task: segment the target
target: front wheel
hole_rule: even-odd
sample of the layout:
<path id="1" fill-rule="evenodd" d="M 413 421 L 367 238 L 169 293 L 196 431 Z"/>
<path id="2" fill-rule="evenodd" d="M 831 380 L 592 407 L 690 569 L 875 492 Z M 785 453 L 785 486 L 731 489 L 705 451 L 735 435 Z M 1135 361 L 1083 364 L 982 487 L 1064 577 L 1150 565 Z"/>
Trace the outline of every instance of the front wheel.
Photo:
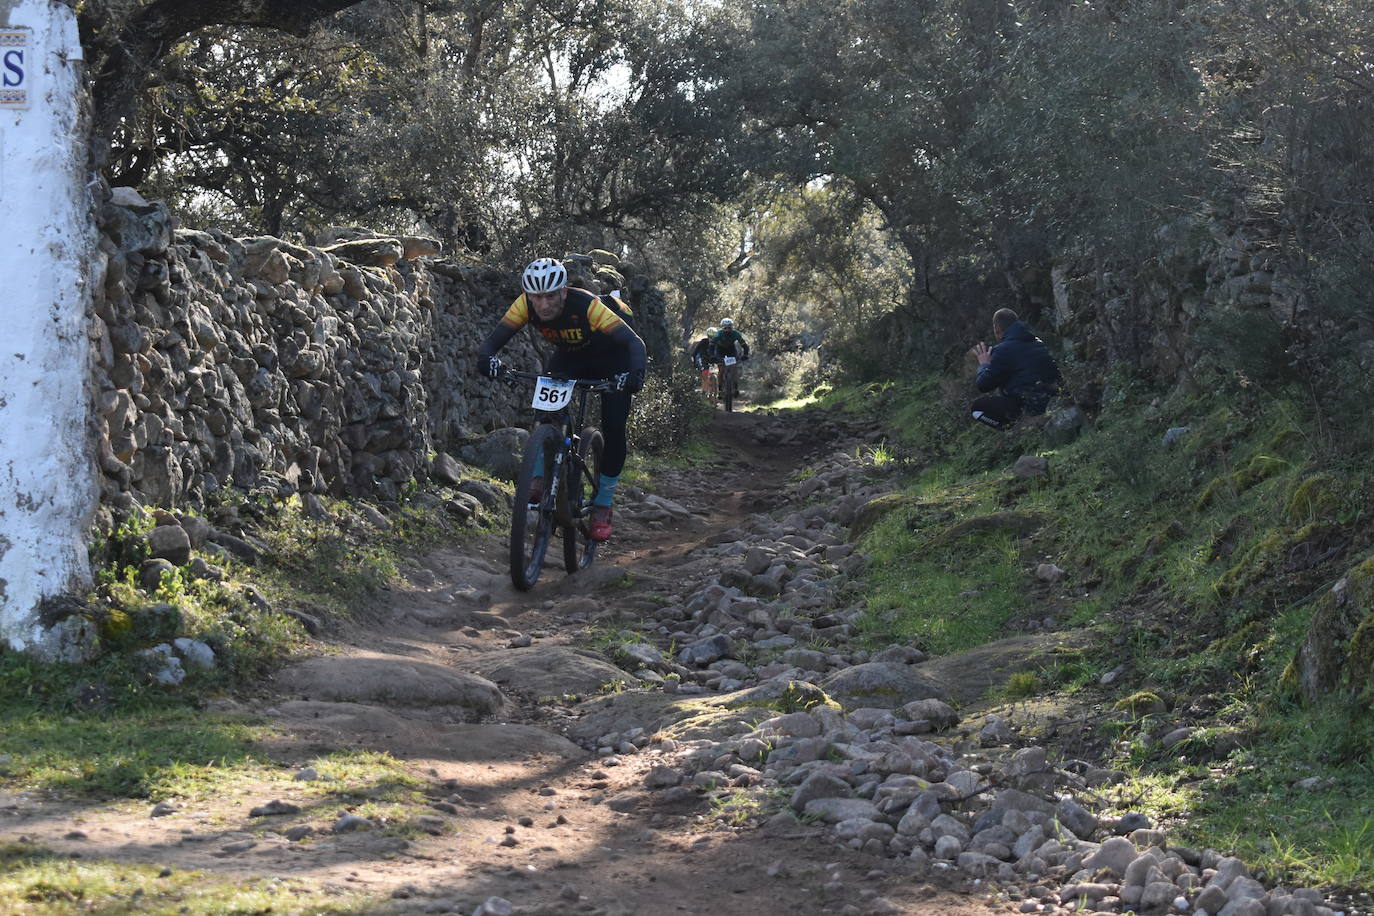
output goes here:
<path id="1" fill-rule="evenodd" d="M 561 432 L 552 426 L 540 424 L 530 435 L 517 479 L 513 504 L 510 543 L 510 573 L 515 588 L 524 591 L 533 587 L 540 574 L 554 523 L 556 487 L 555 483 L 556 455 L 562 444 Z M 531 493 L 536 478 L 542 478 L 542 492 L 532 506 Z"/>
<path id="2" fill-rule="evenodd" d="M 723 367 L 721 386 L 723 390 L 723 395 L 724 411 L 731 412 L 733 408 L 733 403 L 736 393 L 734 380 L 735 366 L 732 365 Z"/>
<path id="3" fill-rule="evenodd" d="M 580 460 L 566 462 L 567 486 L 563 489 L 568 512 L 564 517 L 571 518 L 572 524 L 565 526 L 562 531 L 565 569 L 570 573 L 586 568 L 594 562 L 599 542 L 590 539 L 590 511 L 600 477 L 601 462 L 604 449 L 604 438 L 601 432 L 590 426 L 581 431 L 577 455 Z"/>

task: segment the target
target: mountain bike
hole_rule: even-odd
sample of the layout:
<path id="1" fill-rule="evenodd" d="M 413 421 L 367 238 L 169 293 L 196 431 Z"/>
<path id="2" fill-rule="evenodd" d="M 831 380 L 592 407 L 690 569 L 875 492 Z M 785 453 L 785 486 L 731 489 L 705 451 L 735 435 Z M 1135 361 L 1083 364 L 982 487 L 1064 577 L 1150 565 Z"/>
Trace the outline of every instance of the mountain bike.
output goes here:
<path id="1" fill-rule="evenodd" d="M 707 361 L 700 370 L 703 384 L 703 392 L 709 400 L 719 400 L 719 366 L 713 361 Z"/>
<path id="2" fill-rule="evenodd" d="M 734 400 L 738 397 L 738 378 L 740 369 L 737 358 L 732 356 L 722 356 L 720 360 L 720 375 L 719 388 L 725 411 L 732 412 Z"/>
<path id="3" fill-rule="evenodd" d="M 604 439 L 600 431 L 586 423 L 589 394 L 613 390 L 616 384 L 610 380 L 565 379 L 505 368 L 503 376 L 507 382 L 532 381 L 535 385 L 530 407 L 545 413 L 528 438 L 516 483 L 510 537 L 510 569 L 513 586 L 522 591 L 531 589 L 540 575 L 554 528 L 562 534 L 564 567 L 570 574 L 593 564 L 599 542 L 590 539 L 590 516 L 599 478 Z"/>

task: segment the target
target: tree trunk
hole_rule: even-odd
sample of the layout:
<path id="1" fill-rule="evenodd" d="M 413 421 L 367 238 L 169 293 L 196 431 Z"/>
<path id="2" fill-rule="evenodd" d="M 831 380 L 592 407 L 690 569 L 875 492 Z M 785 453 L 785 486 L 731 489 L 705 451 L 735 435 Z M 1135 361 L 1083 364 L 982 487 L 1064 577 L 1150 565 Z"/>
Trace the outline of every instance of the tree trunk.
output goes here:
<path id="1" fill-rule="evenodd" d="M 6 279 L 6 297 L 0 305 L 8 356 L 0 362 L 0 547 L 0 649 L 31 650 L 47 660 L 80 662 L 95 651 L 94 627 L 82 616 L 58 620 L 43 608 L 64 593 L 82 593 L 91 586 L 86 537 L 98 496 L 91 361 L 94 327 L 88 317 L 91 291 L 102 284 L 103 273 L 97 274 L 93 206 L 88 186 L 85 112 L 74 15 L 69 5 L 53 0 L 16 0 L 0 9 L 0 24 L 24 24 L 24 45 L 9 52 L 23 61 L 20 90 L 28 92 L 28 108 L 5 112 L 3 194 L 6 231 L 0 245 L 0 275 Z"/>

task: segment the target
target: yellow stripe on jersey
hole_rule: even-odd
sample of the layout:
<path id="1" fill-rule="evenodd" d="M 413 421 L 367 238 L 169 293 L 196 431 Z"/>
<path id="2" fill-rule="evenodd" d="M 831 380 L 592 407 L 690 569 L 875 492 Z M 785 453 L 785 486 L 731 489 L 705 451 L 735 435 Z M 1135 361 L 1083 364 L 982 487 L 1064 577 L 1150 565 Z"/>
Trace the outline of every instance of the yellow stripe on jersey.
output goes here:
<path id="1" fill-rule="evenodd" d="M 529 309 L 526 296 L 522 293 L 511 305 L 500 322 L 517 331 L 529 322 Z"/>
<path id="2" fill-rule="evenodd" d="M 591 329 L 596 332 L 612 333 L 624 324 L 621 318 L 598 298 L 593 300 L 588 307 L 587 316 Z"/>

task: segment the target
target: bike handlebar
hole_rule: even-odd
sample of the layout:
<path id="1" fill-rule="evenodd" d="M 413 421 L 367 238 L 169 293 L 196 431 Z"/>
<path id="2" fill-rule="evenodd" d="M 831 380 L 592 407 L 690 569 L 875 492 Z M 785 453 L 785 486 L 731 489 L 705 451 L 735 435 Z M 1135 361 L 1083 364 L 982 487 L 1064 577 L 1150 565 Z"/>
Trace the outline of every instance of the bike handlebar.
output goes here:
<path id="1" fill-rule="evenodd" d="M 616 384 L 614 379 L 578 379 L 546 373 L 530 372 L 502 366 L 501 378 L 534 381 L 541 377 L 553 378 L 562 381 L 574 381 L 575 388 L 588 390 L 593 392 L 614 390 Z"/>

